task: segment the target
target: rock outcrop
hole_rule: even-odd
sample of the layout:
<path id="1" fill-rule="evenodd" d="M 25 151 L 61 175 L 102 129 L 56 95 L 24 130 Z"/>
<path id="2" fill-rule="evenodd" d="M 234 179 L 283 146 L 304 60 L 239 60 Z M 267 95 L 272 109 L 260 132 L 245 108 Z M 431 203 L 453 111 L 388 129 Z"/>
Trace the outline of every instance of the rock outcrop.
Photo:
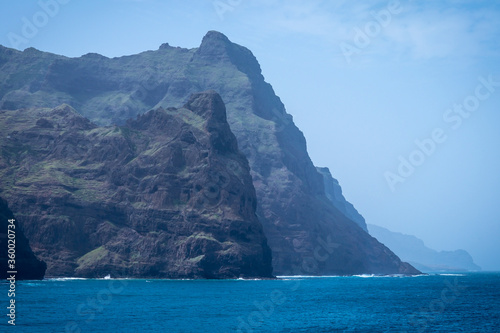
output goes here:
<path id="1" fill-rule="evenodd" d="M 121 126 L 98 127 L 65 104 L 53 109 L 37 108 L 0 111 L 0 123 L 2 130 L 0 168 L 3 196 L 7 198 L 23 224 L 34 250 L 48 265 L 47 276 L 114 277 L 207 278 L 272 277 L 271 253 L 256 213 L 256 197 L 246 158 L 238 149 L 236 140 L 227 123 L 224 103 L 217 93 L 209 91 L 193 95 L 183 108 L 154 109 Z"/>
<path id="2" fill-rule="evenodd" d="M 296 274 L 419 273 L 412 267 L 404 263 L 386 247 L 381 244 L 330 202 L 326 196 L 323 179 L 308 156 L 305 139 L 269 83 L 265 81 L 258 62 L 249 49 L 233 43 L 221 33 L 210 30 L 203 39 L 199 48 L 186 49 L 162 45 L 158 50 L 112 59 L 92 54 L 76 58 L 67 58 L 29 49 L 22 52 L 0 48 L 0 105 L 5 109 L 16 109 L 24 107 L 54 107 L 62 103 L 71 104 L 81 114 L 100 125 L 123 124 L 130 118 L 154 108 L 185 104 L 191 93 L 209 89 L 217 90 L 226 104 L 228 122 L 237 139 L 239 148 L 248 159 L 257 196 L 257 212 L 272 251 L 274 272 L 279 275 Z"/>
<path id="3" fill-rule="evenodd" d="M 34 254 L 24 233 L 21 226 L 9 208 L 7 202 L 2 198 L 0 198 L 0 246 L 1 250 L 0 255 L 0 279 L 4 280 L 12 275 L 7 271 L 14 271 L 15 280 L 39 280 L 43 279 L 46 270 L 46 266 L 45 262 L 38 260 Z M 13 250 L 9 252 L 9 245 L 10 243 Z M 12 263 L 8 260 L 14 260 Z M 12 224 L 9 220 L 13 220 Z M 15 227 L 8 227 L 12 225 Z M 9 244 L 9 240 L 12 240 Z"/>

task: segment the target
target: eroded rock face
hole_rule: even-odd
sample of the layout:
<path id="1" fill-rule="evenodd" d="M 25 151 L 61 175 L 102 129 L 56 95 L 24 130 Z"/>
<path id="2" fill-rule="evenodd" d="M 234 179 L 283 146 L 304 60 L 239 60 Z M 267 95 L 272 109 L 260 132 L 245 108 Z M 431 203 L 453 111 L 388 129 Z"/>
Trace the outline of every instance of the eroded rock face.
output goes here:
<path id="1" fill-rule="evenodd" d="M 38 280 L 43 279 L 46 269 L 46 264 L 36 258 L 32 250 L 19 222 L 14 216 L 8 206 L 7 202 L 2 198 L 0 198 L 0 279 L 4 280 L 12 275 L 6 273 L 9 271 L 15 271 L 15 280 Z M 12 239 L 11 244 L 15 245 L 14 258 L 11 258 L 8 251 L 8 239 Z M 14 265 L 14 268 L 7 266 L 10 264 Z M 15 220 L 11 224 L 9 220 Z M 8 227 L 8 225 L 14 225 L 14 227 Z M 12 231 L 8 234 L 8 228 Z M 8 262 L 12 259 L 16 262 Z"/>
<path id="2" fill-rule="evenodd" d="M 364 218 L 354 207 L 351 203 L 347 201 L 342 192 L 342 189 L 337 179 L 333 178 L 331 174 L 329 169 L 325 167 L 316 167 L 317 171 L 323 176 L 323 180 L 325 191 L 327 198 L 332 202 L 335 207 L 364 230 L 368 232 L 367 226 Z"/>
<path id="3" fill-rule="evenodd" d="M 111 59 L 90 54 L 79 58 L 67 58 L 48 54 L 31 49 L 23 52 L 0 48 L 0 63 L 4 63 L 0 77 L 0 105 L 8 109 L 30 106 L 53 107 L 63 102 L 71 104 L 83 115 L 96 123 L 106 125 L 115 123 L 122 124 L 129 118 L 153 108 L 185 104 L 191 93 L 212 88 L 221 95 L 227 108 L 227 119 L 237 139 L 239 148 L 248 159 L 258 200 L 257 212 L 273 253 L 274 274 L 328 274 L 391 273 L 418 273 L 411 266 L 401 262 L 398 257 L 357 225 L 326 197 L 322 174 L 318 173 L 307 153 L 305 138 L 287 113 L 283 104 L 263 77 L 257 60 L 247 48 L 233 43 L 221 33 L 210 31 L 203 39 L 199 48 L 191 49 L 174 48 L 165 43 L 159 50 L 144 52 L 136 55 Z M 8 72 L 27 77 L 22 83 Z M 29 69 L 22 65 L 31 61 L 32 65 Z"/>
<path id="4" fill-rule="evenodd" d="M 97 127 L 66 104 L 53 109 L 24 109 L 0 112 L 0 123 L 4 129 L 1 145 L 2 156 L 0 160 L 3 195 L 10 200 L 24 226 L 35 252 L 48 263 L 47 275 L 93 277 L 118 276 L 173 278 L 213 278 L 272 277 L 271 253 L 256 213 L 256 198 L 246 158 L 238 150 L 236 140 L 227 123 L 224 102 L 214 90 L 193 95 L 183 108 L 154 109 L 121 126 Z"/>

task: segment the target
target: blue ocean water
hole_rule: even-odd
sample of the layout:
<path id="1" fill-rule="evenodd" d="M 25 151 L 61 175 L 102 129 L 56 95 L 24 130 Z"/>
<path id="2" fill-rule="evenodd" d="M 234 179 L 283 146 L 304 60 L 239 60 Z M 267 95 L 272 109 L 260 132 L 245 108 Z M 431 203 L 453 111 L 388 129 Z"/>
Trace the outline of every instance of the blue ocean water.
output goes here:
<path id="1" fill-rule="evenodd" d="M 1 332 L 249 332 L 500 332 L 500 273 L 464 273 L 447 275 L 432 275 L 412 277 L 380 277 L 366 276 L 313 278 L 309 277 L 283 278 L 279 280 L 174 280 L 54 279 L 18 282 L 16 289 L 16 327 L 9 325 L 6 308 L 8 304 L 7 285 L 1 284 L 4 314 L 0 327 Z"/>

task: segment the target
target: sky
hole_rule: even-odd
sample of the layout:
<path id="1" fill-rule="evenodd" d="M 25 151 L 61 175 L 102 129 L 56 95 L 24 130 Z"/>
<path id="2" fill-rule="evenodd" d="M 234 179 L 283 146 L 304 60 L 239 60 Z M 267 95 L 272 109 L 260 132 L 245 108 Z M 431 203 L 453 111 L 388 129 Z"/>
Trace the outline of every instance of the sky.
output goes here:
<path id="1" fill-rule="evenodd" d="M 271 84 L 307 140 L 308 151 L 315 165 L 329 167 L 334 177 L 338 179 L 346 197 L 370 223 L 422 238 L 427 246 L 437 250 L 466 249 L 484 270 L 500 270 L 500 71 L 500 2 L 483 0 L 381 1 L 212 0 L 175 1 L 147 0 L 19 0 L 0 3 L 0 44 L 22 50 L 29 47 L 73 57 L 94 52 L 113 57 L 157 49 L 162 43 L 189 48 L 197 47 L 208 30 L 221 31 L 232 41 L 250 49 L 258 59 L 267 82 Z"/>

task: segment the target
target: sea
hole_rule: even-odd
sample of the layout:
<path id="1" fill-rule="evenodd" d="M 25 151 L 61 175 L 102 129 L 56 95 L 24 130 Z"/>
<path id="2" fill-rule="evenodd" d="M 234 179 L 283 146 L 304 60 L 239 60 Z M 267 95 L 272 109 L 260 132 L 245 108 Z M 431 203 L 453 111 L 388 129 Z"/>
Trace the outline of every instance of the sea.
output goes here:
<path id="1" fill-rule="evenodd" d="M 3 282 L 0 300 L 3 313 L 0 325 L 0 332 L 172 332 L 415 332 L 500 332 L 500 272 L 484 273 L 464 273 L 432 274 L 409 277 L 364 275 L 347 277 L 333 276 L 329 277 L 285 276 L 275 280 L 166 280 L 144 279 L 85 279 L 63 278 L 15 282 L 15 321 L 8 317 L 10 300 L 8 293 L 9 285 Z"/>

